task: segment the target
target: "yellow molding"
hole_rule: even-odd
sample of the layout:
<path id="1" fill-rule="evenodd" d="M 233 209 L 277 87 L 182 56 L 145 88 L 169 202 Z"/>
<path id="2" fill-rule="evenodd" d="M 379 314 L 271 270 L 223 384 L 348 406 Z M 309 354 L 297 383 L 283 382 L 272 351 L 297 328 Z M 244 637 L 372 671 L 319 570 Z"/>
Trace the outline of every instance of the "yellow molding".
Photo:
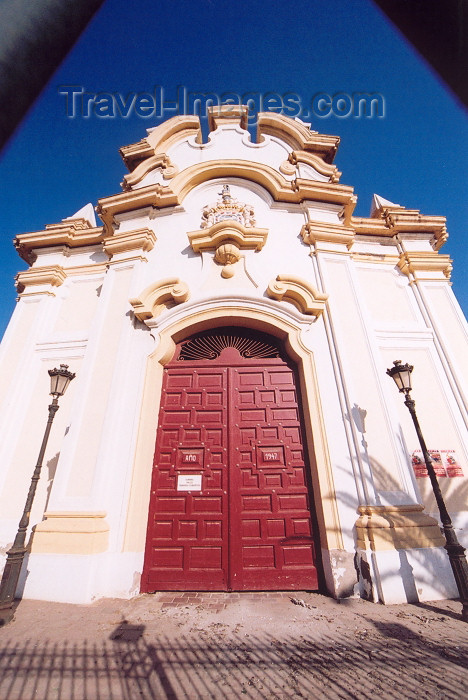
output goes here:
<path id="1" fill-rule="evenodd" d="M 293 189 L 301 194 L 299 201 L 309 200 L 339 204 L 343 205 L 343 221 L 345 225 L 349 225 L 349 222 L 357 202 L 357 198 L 353 193 L 353 187 L 339 184 L 340 183 L 323 183 L 301 178 L 296 178 L 292 183 Z"/>
<path id="2" fill-rule="evenodd" d="M 321 174 L 328 177 L 332 183 L 337 183 L 339 180 L 342 174 L 335 165 L 327 163 L 318 156 L 312 153 L 309 153 L 305 151 L 292 151 L 288 157 L 288 161 L 295 166 L 299 163 L 303 163 L 312 167 Z"/>
<path id="3" fill-rule="evenodd" d="M 385 220 L 381 219 L 358 217 L 352 216 L 348 224 L 354 228 L 356 235 L 369 235 L 383 237 L 391 237 L 394 235 L 389 229 Z"/>
<path id="4" fill-rule="evenodd" d="M 148 258 L 143 255 L 136 255 L 132 256 L 128 256 L 124 258 L 111 259 L 106 263 L 106 267 L 109 268 L 112 266 L 120 266 L 124 263 L 134 262 L 138 261 L 143 262 L 148 262 Z"/>
<path id="5" fill-rule="evenodd" d="M 385 208 L 379 211 L 379 218 L 351 217 L 350 224 L 355 230 L 357 235 L 367 235 L 392 237 L 399 233 L 404 238 L 405 234 L 412 236 L 416 234 L 431 234 L 433 238 L 432 244 L 435 250 L 439 250 L 448 238 L 445 222 L 445 217 L 421 215 L 418 210 L 407 210 L 399 206 L 398 208 Z"/>
<path id="6" fill-rule="evenodd" d="M 103 247 L 106 253 L 111 257 L 116 254 L 133 250 L 141 250 L 145 252 L 152 250 L 156 240 L 156 235 L 152 229 L 144 228 L 120 233 L 118 232 L 111 237 L 104 240 Z"/>
<path id="7" fill-rule="evenodd" d="M 424 513 L 424 506 L 417 504 L 412 505 L 392 506 L 362 506 L 358 508 L 360 516 L 356 522 L 357 540 L 357 546 L 362 549 L 370 549 L 375 551 L 435 547 L 445 546 L 445 540 L 435 519 Z"/>
<path id="8" fill-rule="evenodd" d="M 337 243 L 346 245 L 349 250 L 353 246 L 355 233 L 353 229 L 340 224 L 308 221 L 301 229 L 301 235 L 304 243 L 314 245 L 318 242 L 324 242 Z"/>
<path id="9" fill-rule="evenodd" d="M 194 164 L 180 172 L 171 182 L 171 186 L 176 193 L 181 203 L 186 195 L 196 186 L 212 179 L 227 177 L 234 177 L 241 178 L 258 183 L 266 189 L 275 200 L 288 201 L 300 201 L 300 197 L 292 190 L 291 185 L 283 176 L 270 166 L 252 161 L 232 159 L 223 159 Z"/>
<path id="10" fill-rule="evenodd" d="M 134 170 L 129 174 L 124 176 L 123 182 L 121 184 L 124 190 L 129 190 L 141 181 L 148 173 L 157 168 L 161 168 L 163 179 L 170 179 L 176 175 L 178 171 L 178 167 L 172 163 L 171 159 L 164 153 L 160 153 L 153 156 L 148 157 L 136 166 Z"/>
<path id="11" fill-rule="evenodd" d="M 138 297 L 129 300 L 133 308 L 135 315 L 141 322 L 156 317 L 165 307 L 166 302 L 171 302 L 178 304 L 186 301 L 189 297 L 189 291 L 188 286 L 177 278 L 167 278 L 156 282 L 149 286 Z"/>
<path id="12" fill-rule="evenodd" d="M 61 285 L 65 280 L 67 275 L 62 266 L 56 265 L 33 268 L 18 273 L 15 278 L 17 289 L 20 295 L 28 286 L 39 285 L 49 285 L 57 287 Z"/>
<path id="13" fill-rule="evenodd" d="M 157 153 L 164 153 L 173 143 L 181 141 L 192 136 L 196 136 L 197 140 L 201 143 L 201 135 L 199 118 L 192 115 L 178 115 L 164 122 L 150 132 L 146 138 L 136 143 L 121 148 L 120 153 L 127 167 L 131 170 L 138 166 L 141 161 Z"/>
<path id="14" fill-rule="evenodd" d="M 421 215 L 419 210 L 408 210 L 400 208 L 390 209 L 392 208 L 384 209 L 382 213 L 387 225 L 391 231 L 392 235 L 421 233 L 432 234 L 434 241 L 434 248 L 437 250 L 447 241 L 448 235 L 445 224 L 446 220 L 443 216 L 431 216 Z"/>
<path id="15" fill-rule="evenodd" d="M 280 165 L 279 167 L 279 171 L 283 174 L 288 176 L 295 175 L 296 173 L 296 167 L 288 160 L 284 160 Z"/>
<path id="16" fill-rule="evenodd" d="M 120 148 L 119 152 L 129 170 L 132 171 L 144 160 L 154 155 L 154 148 L 149 143 L 145 137 L 138 142 Z"/>
<path id="17" fill-rule="evenodd" d="M 150 206 L 161 208 L 175 206 L 182 203 L 186 195 L 198 185 L 213 179 L 227 177 L 241 178 L 259 184 L 269 192 L 275 201 L 290 203 L 300 203 L 306 200 L 329 202 L 343 206 L 346 218 L 350 217 L 356 203 L 356 198 L 353 194 L 353 188 L 336 183 L 327 183 L 301 179 L 297 179 L 290 183 L 280 173 L 270 166 L 252 161 L 226 159 L 198 163 L 186 168 L 175 176 L 168 185 L 155 184 L 103 198 L 98 201 L 97 211 L 110 233 L 112 226 L 113 218 L 116 214 Z"/>
<path id="18" fill-rule="evenodd" d="M 180 115 L 172 118 L 164 122 L 150 132 L 147 137 L 136 143 L 122 147 L 119 151 L 126 165 L 131 172 L 137 168 L 142 161 L 158 153 L 164 153 L 174 143 L 195 135 L 198 141 L 201 142 L 201 135 L 199 118 L 192 115 Z"/>
<path id="19" fill-rule="evenodd" d="M 401 253 L 397 264 L 400 270 L 407 275 L 411 274 L 418 278 L 418 272 L 442 272 L 447 279 L 450 279 L 452 268 L 452 260 L 449 255 L 443 255 L 436 252 L 414 252 L 409 251 Z M 427 279 L 425 276 L 420 279 Z"/>
<path id="20" fill-rule="evenodd" d="M 83 246 L 99 245 L 102 242 L 104 235 L 103 227 L 91 227 L 85 219 L 65 220 L 56 224 L 47 225 L 43 231 L 20 234 L 14 239 L 14 244 L 20 256 L 31 265 L 36 258 L 34 249 L 47 248 L 62 245 L 72 248 Z"/>
<path id="21" fill-rule="evenodd" d="M 236 177 L 255 182 L 264 187 L 271 195 L 275 201 L 290 203 L 300 203 L 306 199 L 335 203 L 348 207 L 354 208 L 355 200 L 352 187 L 334 183 L 328 183 L 302 179 L 296 179 L 292 183 L 288 181 L 276 170 L 270 166 L 258 162 L 233 159 L 225 159 L 195 164 L 181 171 L 171 182 L 171 188 L 177 194 L 180 204 L 190 190 L 199 184 L 216 178 L 229 177 Z"/>
<path id="22" fill-rule="evenodd" d="M 288 117 L 270 112 L 259 112 L 258 117 L 257 141 L 261 141 L 264 134 L 274 136 L 286 142 L 295 151 L 305 151 L 314 153 L 323 160 L 328 163 L 332 163 L 337 151 L 341 139 L 337 136 L 320 134 L 311 130 L 304 124 Z"/>
<path id="23" fill-rule="evenodd" d="M 452 282 L 445 278 L 424 276 L 410 280 L 408 284 L 411 285 L 418 286 L 420 283 L 433 282 L 439 283 L 444 285 L 452 286 Z"/>
<path id="24" fill-rule="evenodd" d="M 328 294 L 321 293 L 306 281 L 298 277 L 283 275 L 278 275 L 275 280 L 270 282 L 266 291 L 269 296 L 274 299 L 280 301 L 284 299 L 294 304 L 302 313 L 314 315 L 318 317 L 322 314 L 325 307 L 325 303 L 328 298 Z"/>
<path id="25" fill-rule="evenodd" d="M 106 512 L 46 512 L 44 516 L 45 520 L 37 524 L 34 529 L 31 548 L 31 552 L 36 553 L 71 554 L 93 554 L 105 552 L 108 548 L 109 526 L 105 520 Z"/>
<path id="26" fill-rule="evenodd" d="M 221 125 L 227 123 L 238 123 L 242 129 L 247 129 L 248 123 L 248 107 L 243 105 L 225 105 L 215 106 L 208 108 L 208 127 L 210 132 L 216 130 Z"/>
<path id="27" fill-rule="evenodd" d="M 96 209 L 106 228 L 106 232 L 109 237 L 113 232 L 113 217 L 117 214 L 151 206 L 163 208 L 164 207 L 176 206 L 179 202 L 178 198 L 171 188 L 158 184 L 153 184 L 137 189 L 115 194 L 98 200 L 98 205 Z"/>
<path id="28" fill-rule="evenodd" d="M 108 263 L 107 262 L 103 263 L 91 263 L 87 265 L 83 265 L 70 267 L 65 267 L 64 270 L 66 273 L 67 277 L 83 275 L 90 276 L 101 275 L 101 276 L 105 274 L 108 268 Z"/>
<path id="29" fill-rule="evenodd" d="M 205 250 L 211 250 L 228 241 L 233 241 L 240 249 L 253 249 L 257 251 L 262 249 L 266 241 L 268 234 L 268 229 L 263 229 L 250 227 L 246 227 L 242 224 L 234 220 L 220 221 L 208 228 L 194 231 L 187 233 L 191 246 L 196 253 Z"/>
<path id="30" fill-rule="evenodd" d="M 336 153 L 340 139 L 336 136 L 325 135 L 312 131 L 303 123 L 272 112 L 263 112 L 258 114 L 258 140 L 262 141 L 264 134 L 276 136 L 290 145 L 293 150 L 313 153 L 326 162 L 331 163 Z M 157 153 L 167 152 L 168 148 L 175 143 L 195 135 L 197 139 L 201 144 L 201 135 L 199 118 L 191 115 L 180 115 L 167 120 L 150 132 L 146 138 L 134 144 L 122 147 L 119 152 L 130 171 L 136 169 L 142 161 L 153 156 Z M 248 108 L 244 105 L 222 105 L 208 108 L 209 131 L 214 131 L 220 123 L 235 122 L 245 129 L 247 125 Z"/>
<path id="31" fill-rule="evenodd" d="M 178 115 L 162 123 L 150 132 L 146 138 L 148 142 L 153 148 L 155 152 L 167 152 L 168 148 L 172 145 L 194 136 L 198 142 L 202 142 L 199 117 L 192 115 Z"/>
<path id="32" fill-rule="evenodd" d="M 50 296 L 55 297 L 55 293 L 48 290 L 43 290 L 45 291 L 25 291 L 20 294 L 16 299 L 17 302 L 21 298 L 36 296 Z"/>

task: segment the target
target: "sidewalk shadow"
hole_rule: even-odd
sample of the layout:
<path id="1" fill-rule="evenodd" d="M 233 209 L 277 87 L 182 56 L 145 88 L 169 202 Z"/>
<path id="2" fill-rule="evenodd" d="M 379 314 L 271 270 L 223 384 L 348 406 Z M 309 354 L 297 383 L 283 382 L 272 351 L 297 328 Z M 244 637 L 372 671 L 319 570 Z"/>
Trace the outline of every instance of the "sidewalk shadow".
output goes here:
<path id="1" fill-rule="evenodd" d="M 401 700 L 403 687 L 405 698 L 466 698 L 467 659 L 462 644 L 449 647 L 446 639 L 427 639 L 400 623 L 367 620 L 364 626 L 339 632 L 331 625 L 320 627 L 320 635 L 309 631 L 315 620 L 312 616 L 294 636 L 290 633 L 274 635 L 263 631 L 242 635 L 232 630 L 217 633 L 206 629 L 194 628 L 191 633 L 169 637 L 161 630 L 148 631 L 145 626 L 123 619 L 106 639 L 98 642 L 55 642 L 45 639 L 20 642 L 8 641 L 0 651 L 0 700 L 107 700 L 200 700 L 204 698 L 249 698 L 253 700 L 316 698 L 327 700 L 339 698 L 373 699 L 378 695 L 388 700 Z"/>

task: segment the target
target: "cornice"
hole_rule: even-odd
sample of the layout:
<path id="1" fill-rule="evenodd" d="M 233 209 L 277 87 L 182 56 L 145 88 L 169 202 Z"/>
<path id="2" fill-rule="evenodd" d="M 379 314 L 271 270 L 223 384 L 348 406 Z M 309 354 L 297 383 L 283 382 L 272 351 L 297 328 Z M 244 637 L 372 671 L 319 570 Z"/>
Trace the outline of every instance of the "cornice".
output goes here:
<path id="1" fill-rule="evenodd" d="M 56 224 L 47 225 L 43 231 L 20 234 L 14 239 L 14 245 L 22 259 L 31 264 L 36 260 L 35 249 L 48 248 L 60 245 L 64 245 L 70 248 L 97 245 L 101 243 L 104 237 L 104 232 L 103 227 L 91 227 L 89 223 L 84 219 L 69 219 Z"/>
<path id="2" fill-rule="evenodd" d="M 449 280 L 453 269 L 452 260 L 449 255 L 443 255 L 436 252 L 403 252 L 400 256 L 397 264 L 400 270 L 405 274 L 409 276 L 411 273 L 415 278 L 428 279 L 424 273 L 441 272 Z M 423 273 L 422 277 L 419 273 Z"/>
<path id="3" fill-rule="evenodd" d="M 224 159 L 197 163 L 184 169 L 171 179 L 170 185 L 153 184 L 133 190 L 112 195 L 99 200 L 97 210 L 109 233 L 111 232 L 114 216 L 119 213 L 139 209 L 150 206 L 157 208 L 172 207 L 182 203 L 186 195 L 196 186 L 212 179 L 227 177 L 236 177 L 255 182 L 264 187 L 271 195 L 275 201 L 289 203 L 300 203 L 307 200 L 330 202 L 343 206 L 346 221 L 351 215 L 356 202 L 352 187 L 334 183 L 329 183 L 300 179 L 289 182 L 276 170 L 270 166 L 252 161 L 232 159 Z"/>
<path id="4" fill-rule="evenodd" d="M 202 142 L 201 130 L 199 117 L 192 115 L 178 115 L 162 123 L 156 128 L 151 130 L 146 139 L 153 148 L 155 152 L 166 152 L 174 144 L 195 137 L 196 141 L 200 143 Z"/>
<path id="5" fill-rule="evenodd" d="M 180 172 L 171 182 L 171 187 L 178 195 L 181 202 L 189 191 L 199 184 L 215 178 L 230 177 L 236 177 L 255 182 L 267 189 L 275 201 L 289 203 L 300 203 L 306 199 L 337 203 L 347 207 L 356 205 L 352 187 L 334 183 L 328 183 L 302 179 L 296 179 L 292 182 L 287 181 L 279 172 L 270 166 L 253 161 L 230 159 L 204 162 L 192 165 Z"/>
<path id="6" fill-rule="evenodd" d="M 299 277 L 286 275 L 278 275 L 275 280 L 272 280 L 267 287 L 267 295 L 278 301 L 286 300 L 292 303 L 304 314 L 312 315 L 319 317 L 323 312 L 328 295 L 320 292 L 311 284 Z"/>
<path id="7" fill-rule="evenodd" d="M 104 240 L 103 248 L 107 254 L 111 257 L 117 254 L 137 250 L 141 250 L 145 252 L 152 250 L 156 241 L 156 236 L 153 230 L 146 228 L 143 228 L 120 233 L 118 232 L 111 237 Z"/>
<path id="8" fill-rule="evenodd" d="M 154 155 L 154 149 L 148 142 L 146 138 L 139 140 L 139 142 L 125 146 L 124 146 L 118 150 L 125 164 L 131 173 L 143 160 L 144 160 Z"/>
<path id="9" fill-rule="evenodd" d="M 149 286 L 137 297 L 129 300 L 135 315 L 140 321 L 144 322 L 157 316 L 166 308 L 167 302 L 177 304 L 184 302 L 189 298 L 189 289 L 187 285 L 178 278 L 167 278 L 158 281 Z"/>
<path id="10" fill-rule="evenodd" d="M 264 134 L 275 136 L 289 144 L 294 151 L 304 151 L 314 154 L 327 163 L 331 163 L 336 153 L 340 140 L 338 136 L 323 135 L 311 130 L 303 122 L 270 112 L 260 112 L 258 116 L 257 141 L 262 142 Z M 147 137 L 136 143 L 125 146 L 120 149 L 120 153 L 128 169 L 132 172 L 145 160 L 157 154 L 166 152 L 170 146 L 187 138 L 195 136 L 197 141 L 201 143 L 201 134 L 199 117 L 191 115 L 179 115 L 168 120 L 149 132 Z M 215 130 L 220 124 L 231 123 L 238 123 L 242 129 L 247 129 L 248 108 L 244 105 L 223 105 L 208 108 L 208 126 L 210 131 Z"/>
<path id="11" fill-rule="evenodd" d="M 242 129 L 246 130 L 248 125 L 248 107 L 244 105 L 221 105 L 208 108 L 208 127 L 210 132 L 215 130 L 223 124 L 230 123 L 239 124 Z"/>
<path id="12" fill-rule="evenodd" d="M 175 206 L 179 203 L 177 195 L 167 186 L 163 186 L 159 184 L 153 184 L 137 189 L 115 194 L 98 200 L 97 212 L 104 223 L 107 237 L 112 235 L 115 215 L 120 213 L 139 209 L 149 207 L 161 208 Z"/>
<path id="13" fill-rule="evenodd" d="M 146 158 L 136 166 L 134 170 L 129 174 L 125 175 L 121 185 L 124 190 L 128 190 L 136 185 L 150 172 L 160 167 L 162 171 L 162 177 L 166 180 L 170 179 L 176 175 L 178 171 L 178 167 L 172 163 L 171 159 L 164 153 L 160 153 Z"/>
<path id="14" fill-rule="evenodd" d="M 268 229 L 263 229 L 251 227 L 246 227 L 242 224 L 234 220 L 227 220 L 218 222 L 208 228 L 194 231 L 186 233 L 194 252 L 200 252 L 206 250 L 213 250 L 222 244 L 228 242 L 234 242 L 241 249 L 252 249 L 258 251 L 262 249 L 266 241 L 268 234 Z"/>
<path id="15" fill-rule="evenodd" d="M 119 151 L 126 165 L 130 171 L 135 170 L 143 160 L 160 153 L 165 153 L 172 144 L 194 136 L 201 143 L 201 134 L 199 118 L 192 115 L 178 115 L 164 122 L 149 132 L 147 137 L 136 143 L 122 147 Z"/>
<path id="16" fill-rule="evenodd" d="M 379 219 L 359 217 L 352 216 L 348 224 L 354 228 L 356 235 L 367 235 L 383 237 L 390 237 L 394 236 L 383 219 Z"/>
<path id="17" fill-rule="evenodd" d="M 432 244 L 435 250 L 439 250 L 449 237 L 445 226 L 446 218 L 441 216 L 431 216 L 421 215 L 419 210 L 387 209 L 384 212 L 384 218 L 393 235 L 417 234 L 424 233 L 433 235 Z"/>
<path id="18" fill-rule="evenodd" d="M 299 193 L 299 201 L 309 200 L 339 204 L 343 205 L 343 210 L 342 215 L 344 224 L 348 226 L 353 212 L 357 202 L 357 198 L 353 193 L 353 187 L 334 183 L 326 183 L 298 178 L 292 182 L 292 188 Z"/>
<path id="19" fill-rule="evenodd" d="M 258 116 L 257 141 L 262 141 L 263 135 L 275 136 L 289 144 L 293 151 L 304 151 L 313 153 L 327 163 L 332 163 L 337 151 L 340 140 L 339 136 L 323 135 L 309 129 L 306 125 L 301 122 L 282 115 L 276 114 L 272 112 L 260 112 Z"/>
<path id="20" fill-rule="evenodd" d="M 423 215 L 417 210 L 410 210 L 399 207 L 385 208 L 379 210 L 379 218 L 366 218 L 352 217 L 349 224 L 354 227 L 357 235 L 372 235 L 392 237 L 398 234 L 401 237 L 419 235 L 430 235 L 433 248 L 438 251 L 449 237 L 445 226 L 446 218 L 441 216 L 429 216 Z"/>
<path id="21" fill-rule="evenodd" d="M 19 294 L 22 295 L 27 287 L 41 285 L 50 285 L 54 287 L 60 286 L 65 280 L 67 276 L 66 273 L 62 267 L 57 265 L 32 268 L 19 272 L 15 278 L 15 283 Z"/>
<path id="22" fill-rule="evenodd" d="M 299 163 L 302 163 L 310 166 L 316 170 L 321 174 L 329 178 L 331 183 L 337 183 L 339 180 L 342 174 L 335 165 L 329 164 L 316 155 L 305 151 L 292 151 L 288 157 L 288 162 L 295 166 Z"/>
<path id="23" fill-rule="evenodd" d="M 343 244 L 349 249 L 353 246 L 355 233 L 354 230 L 343 225 L 324 222 L 316 222 L 310 221 L 302 226 L 300 233 L 305 244 L 315 245 L 320 242 L 325 242 Z"/>

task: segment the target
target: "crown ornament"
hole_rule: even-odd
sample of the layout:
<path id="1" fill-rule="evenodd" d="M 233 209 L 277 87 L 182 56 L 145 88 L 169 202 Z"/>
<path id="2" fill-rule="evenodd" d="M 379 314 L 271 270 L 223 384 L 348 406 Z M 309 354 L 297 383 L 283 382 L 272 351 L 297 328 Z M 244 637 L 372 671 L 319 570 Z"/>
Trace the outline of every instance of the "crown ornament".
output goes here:
<path id="1" fill-rule="evenodd" d="M 253 206 L 245 203 L 240 202 L 231 195 L 229 184 L 224 184 L 220 193 L 220 199 L 214 204 L 205 206 L 202 212 L 201 228 L 208 228 L 217 223 L 223 221 L 234 220 L 246 227 L 255 227 L 255 215 Z"/>

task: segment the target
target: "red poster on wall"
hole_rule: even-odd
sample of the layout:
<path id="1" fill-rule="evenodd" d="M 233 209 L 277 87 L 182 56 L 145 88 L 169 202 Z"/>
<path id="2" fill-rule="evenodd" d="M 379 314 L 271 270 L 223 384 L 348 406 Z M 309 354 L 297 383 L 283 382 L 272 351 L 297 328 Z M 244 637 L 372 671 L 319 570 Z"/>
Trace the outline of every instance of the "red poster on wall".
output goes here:
<path id="1" fill-rule="evenodd" d="M 444 462 L 448 477 L 463 477 L 464 475 L 463 471 L 457 458 L 454 450 L 440 450 Z"/>
<path id="2" fill-rule="evenodd" d="M 440 450 L 429 450 L 429 454 L 432 460 L 434 471 L 437 476 L 446 477 L 447 475 L 442 459 L 442 456 Z"/>
<path id="3" fill-rule="evenodd" d="M 457 458 L 454 450 L 429 450 L 429 454 L 432 460 L 435 474 L 440 477 L 463 477 L 464 473 Z M 416 478 L 421 478 L 428 477 L 428 473 L 426 467 L 422 452 L 421 450 L 415 450 L 412 454 L 412 464 Z"/>
<path id="4" fill-rule="evenodd" d="M 412 454 L 412 464 L 415 474 L 416 478 L 420 478 L 427 477 L 428 473 L 425 464 L 421 451 L 414 451 Z"/>

